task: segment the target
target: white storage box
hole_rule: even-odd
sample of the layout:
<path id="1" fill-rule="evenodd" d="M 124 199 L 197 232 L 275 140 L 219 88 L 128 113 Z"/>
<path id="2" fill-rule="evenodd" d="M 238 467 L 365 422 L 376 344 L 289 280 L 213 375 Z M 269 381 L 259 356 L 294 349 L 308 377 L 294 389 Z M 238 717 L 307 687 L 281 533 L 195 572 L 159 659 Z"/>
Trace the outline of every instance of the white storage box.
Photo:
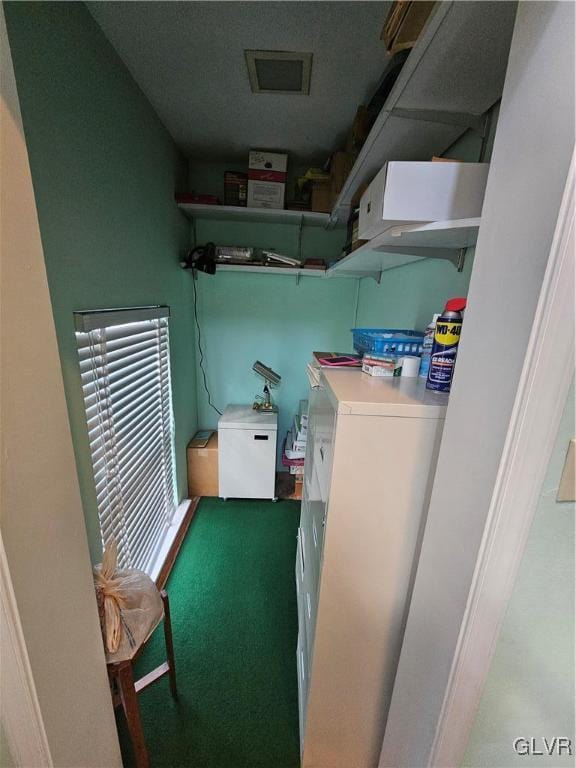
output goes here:
<path id="1" fill-rule="evenodd" d="M 305 445 L 307 438 L 307 422 L 305 426 L 299 414 L 294 417 L 292 428 L 293 436 L 295 441 L 303 442 Z"/>
<path id="2" fill-rule="evenodd" d="M 292 460 L 305 458 L 306 450 L 306 441 L 295 442 L 292 430 L 289 430 L 287 434 L 285 446 L 285 454 L 287 459 Z"/>
<path id="3" fill-rule="evenodd" d="M 218 466 L 219 476 L 219 497 L 224 498 L 275 498 L 276 449 L 277 439 L 277 414 L 255 410 L 249 405 L 228 405 L 218 423 L 218 434 L 219 456 Z"/>
<path id="4" fill-rule="evenodd" d="M 393 226 L 480 217 L 489 167 L 486 163 L 436 162 L 393 161 L 386 163 L 363 194 L 360 205 L 358 238 L 370 240 Z"/>
<path id="5" fill-rule="evenodd" d="M 303 428 L 307 428 L 308 424 L 308 410 L 309 406 L 308 401 L 309 400 L 303 399 L 299 401 L 299 416 L 301 424 Z"/>
<path id="6" fill-rule="evenodd" d="M 287 155 L 283 154 L 255 151 L 250 151 L 249 158 L 247 201 L 247 207 L 258 207 L 280 209 L 284 209 L 287 163 Z"/>

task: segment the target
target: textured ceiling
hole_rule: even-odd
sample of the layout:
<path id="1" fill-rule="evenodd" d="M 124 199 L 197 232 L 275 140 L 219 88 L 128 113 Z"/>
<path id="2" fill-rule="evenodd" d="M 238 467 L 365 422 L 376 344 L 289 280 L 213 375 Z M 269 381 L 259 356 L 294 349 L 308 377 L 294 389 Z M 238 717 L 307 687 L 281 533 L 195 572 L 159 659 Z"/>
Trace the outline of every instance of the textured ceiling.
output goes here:
<path id="1" fill-rule="evenodd" d="M 390 2 L 262 2 L 90 2 L 86 4 L 185 155 L 199 159 L 223 159 L 244 158 L 250 147 L 285 150 L 302 161 L 320 158 L 339 146 L 352 122 L 357 106 L 372 97 L 387 61 L 380 35 Z M 244 49 L 291 50 L 313 53 L 310 96 L 251 93 L 244 57 Z"/>

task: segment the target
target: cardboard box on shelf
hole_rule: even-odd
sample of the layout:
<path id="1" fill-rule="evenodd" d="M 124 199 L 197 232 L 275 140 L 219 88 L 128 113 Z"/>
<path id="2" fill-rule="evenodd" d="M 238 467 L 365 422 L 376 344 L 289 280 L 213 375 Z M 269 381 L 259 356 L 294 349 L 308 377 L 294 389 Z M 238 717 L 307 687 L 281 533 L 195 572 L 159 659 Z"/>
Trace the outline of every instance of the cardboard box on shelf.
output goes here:
<path id="1" fill-rule="evenodd" d="M 409 0 L 396 0 L 389 13 L 381 34 L 381 38 L 384 42 L 387 50 L 391 55 L 414 46 L 431 13 L 435 3 L 427 0 L 420 0 L 416 2 Z"/>
<path id="2" fill-rule="evenodd" d="M 245 173 L 226 171 L 224 175 L 224 205 L 247 207 L 247 174 Z"/>
<path id="3" fill-rule="evenodd" d="M 346 142 L 346 152 L 354 157 L 356 156 L 362 147 L 370 131 L 370 118 L 367 106 L 361 105 L 358 108 Z"/>
<path id="4" fill-rule="evenodd" d="M 332 205 L 334 204 L 351 170 L 354 163 L 354 157 L 349 153 L 338 151 L 332 155 L 330 162 L 331 192 L 332 198 Z"/>
<path id="5" fill-rule="evenodd" d="M 362 239 L 357 239 L 352 241 L 350 249 L 350 252 L 353 252 L 370 241 Z"/>
<path id="6" fill-rule="evenodd" d="M 287 154 L 282 154 L 252 150 L 249 154 L 248 185 L 248 192 L 247 203 L 248 207 L 284 209 L 287 171 Z"/>
<path id="7" fill-rule="evenodd" d="M 326 213 L 330 213 L 332 209 L 332 195 L 330 182 L 315 182 L 312 184 L 311 201 L 311 210 L 315 212 Z"/>
<path id="8" fill-rule="evenodd" d="M 192 192 L 188 193 L 176 193 L 175 198 L 177 203 L 188 204 L 216 205 L 220 205 L 220 200 L 217 195 L 215 195 L 204 193 L 197 193 Z"/>
<path id="9" fill-rule="evenodd" d="M 326 263 L 324 259 L 306 258 L 301 264 L 301 269 L 318 270 L 316 271 L 326 270 Z"/>
<path id="10" fill-rule="evenodd" d="M 188 492 L 190 497 L 199 496 L 218 496 L 218 435 L 216 431 L 211 437 L 205 448 L 194 448 L 188 445 L 187 450 Z"/>

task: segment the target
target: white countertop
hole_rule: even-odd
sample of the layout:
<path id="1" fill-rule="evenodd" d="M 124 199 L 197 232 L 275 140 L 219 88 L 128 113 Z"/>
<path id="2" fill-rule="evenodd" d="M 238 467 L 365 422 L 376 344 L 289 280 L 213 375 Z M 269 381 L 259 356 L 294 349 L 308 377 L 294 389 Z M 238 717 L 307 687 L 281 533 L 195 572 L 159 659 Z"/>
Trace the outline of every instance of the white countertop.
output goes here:
<path id="1" fill-rule="evenodd" d="M 275 412 L 256 410 L 250 405 L 231 404 L 226 407 L 218 422 L 218 429 L 239 429 L 262 430 L 277 430 L 278 414 Z"/>
<path id="2" fill-rule="evenodd" d="M 358 370 L 346 370 L 322 369 L 322 382 L 326 387 L 334 406 L 339 414 L 378 416 L 390 416 L 439 419 L 444 418 L 448 401 L 448 395 L 435 393 L 426 389 L 425 379 L 418 377 L 372 377 Z"/>

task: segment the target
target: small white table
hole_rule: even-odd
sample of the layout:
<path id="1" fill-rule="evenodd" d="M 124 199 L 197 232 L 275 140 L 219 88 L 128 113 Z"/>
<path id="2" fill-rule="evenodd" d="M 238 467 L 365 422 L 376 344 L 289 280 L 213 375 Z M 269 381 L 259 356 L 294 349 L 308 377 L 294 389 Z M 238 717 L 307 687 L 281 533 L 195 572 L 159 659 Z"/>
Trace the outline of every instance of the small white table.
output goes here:
<path id="1" fill-rule="evenodd" d="M 219 496 L 224 499 L 231 498 L 255 498 L 275 500 L 276 451 L 278 422 L 277 413 L 254 410 L 251 405 L 228 405 L 218 422 L 219 468 Z"/>

